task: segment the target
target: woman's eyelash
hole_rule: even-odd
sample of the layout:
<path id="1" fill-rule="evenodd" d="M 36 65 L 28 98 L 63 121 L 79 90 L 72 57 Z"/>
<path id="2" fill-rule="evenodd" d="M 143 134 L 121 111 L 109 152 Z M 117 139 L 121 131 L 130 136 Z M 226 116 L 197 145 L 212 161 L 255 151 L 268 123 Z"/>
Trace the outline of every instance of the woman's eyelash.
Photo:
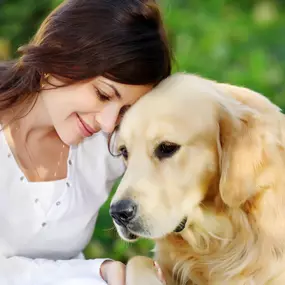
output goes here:
<path id="1" fill-rule="evenodd" d="M 95 90 L 96 94 L 100 101 L 108 101 L 110 100 L 109 96 L 104 93 L 97 88 L 95 86 Z"/>

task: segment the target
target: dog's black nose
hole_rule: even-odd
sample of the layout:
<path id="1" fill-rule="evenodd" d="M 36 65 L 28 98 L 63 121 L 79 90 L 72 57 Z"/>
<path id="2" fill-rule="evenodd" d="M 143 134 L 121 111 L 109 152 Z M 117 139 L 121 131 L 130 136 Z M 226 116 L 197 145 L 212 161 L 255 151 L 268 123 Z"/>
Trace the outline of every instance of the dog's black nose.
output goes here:
<path id="1" fill-rule="evenodd" d="M 137 205 L 131 200 L 121 200 L 115 203 L 116 204 L 111 205 L 110 209 L 110 213 L 111 217 L 115 220 L 117 224 L 124 226 L 126 226 L 135 216 L 137 212 Z"/>

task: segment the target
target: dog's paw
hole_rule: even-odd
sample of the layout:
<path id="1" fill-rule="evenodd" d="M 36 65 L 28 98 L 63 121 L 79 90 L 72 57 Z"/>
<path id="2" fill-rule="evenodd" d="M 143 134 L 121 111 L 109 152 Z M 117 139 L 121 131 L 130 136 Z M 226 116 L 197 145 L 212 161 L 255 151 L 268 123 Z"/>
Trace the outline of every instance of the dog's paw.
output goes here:
<path id="1" fill-rule="evenodd" d="M 165 279 L 164 279 L 162 270 L 161 269 L 158 263 L 147 257 L 139 256 L 137 256 L 133 258 L 127 263 L 126 274 L 126 285 L 166 285 Z"/>

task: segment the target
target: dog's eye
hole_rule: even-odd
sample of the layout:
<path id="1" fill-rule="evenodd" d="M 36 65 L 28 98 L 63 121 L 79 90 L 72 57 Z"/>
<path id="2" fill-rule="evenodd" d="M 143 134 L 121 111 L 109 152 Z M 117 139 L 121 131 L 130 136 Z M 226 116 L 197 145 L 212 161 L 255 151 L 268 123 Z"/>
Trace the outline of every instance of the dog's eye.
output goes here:
<path id="1" fill-rule="evenodd" d="M 156 148 L 154 152 L 156 157 L 161 160 L 167 158 L 171 157 L 172 156 L 180 149 L 180 145 L 174 144 L 176 143 L 166 142 L 161 142 Z"/>
<path id="2" fill-rule="evenodd" d="M 126 147 L 125 146 L 121 146 L 119 149 L 120 156 L 121 154 L 124 158 L 125 159 L 127 160 L 128 158 L 128 151 Z"/>

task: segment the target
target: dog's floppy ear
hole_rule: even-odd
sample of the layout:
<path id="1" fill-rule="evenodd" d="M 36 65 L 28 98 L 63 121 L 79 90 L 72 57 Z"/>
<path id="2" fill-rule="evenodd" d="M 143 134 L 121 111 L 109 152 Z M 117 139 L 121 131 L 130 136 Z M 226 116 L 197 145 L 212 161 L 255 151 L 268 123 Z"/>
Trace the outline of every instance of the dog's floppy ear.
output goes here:
<path id="1" fill-rule="evenodd" d="M 259 191 L 256 179 L 261 167 L 264 167 L 263 139 L 259 125 L 259 112 L 248 106 L 243 104 L 229 96 L 226 96 L 220 101 L 219 122 L 220 166 L 220 194 L 224 203 L 231 207 L 238 207 L 255 195 Z"/>

